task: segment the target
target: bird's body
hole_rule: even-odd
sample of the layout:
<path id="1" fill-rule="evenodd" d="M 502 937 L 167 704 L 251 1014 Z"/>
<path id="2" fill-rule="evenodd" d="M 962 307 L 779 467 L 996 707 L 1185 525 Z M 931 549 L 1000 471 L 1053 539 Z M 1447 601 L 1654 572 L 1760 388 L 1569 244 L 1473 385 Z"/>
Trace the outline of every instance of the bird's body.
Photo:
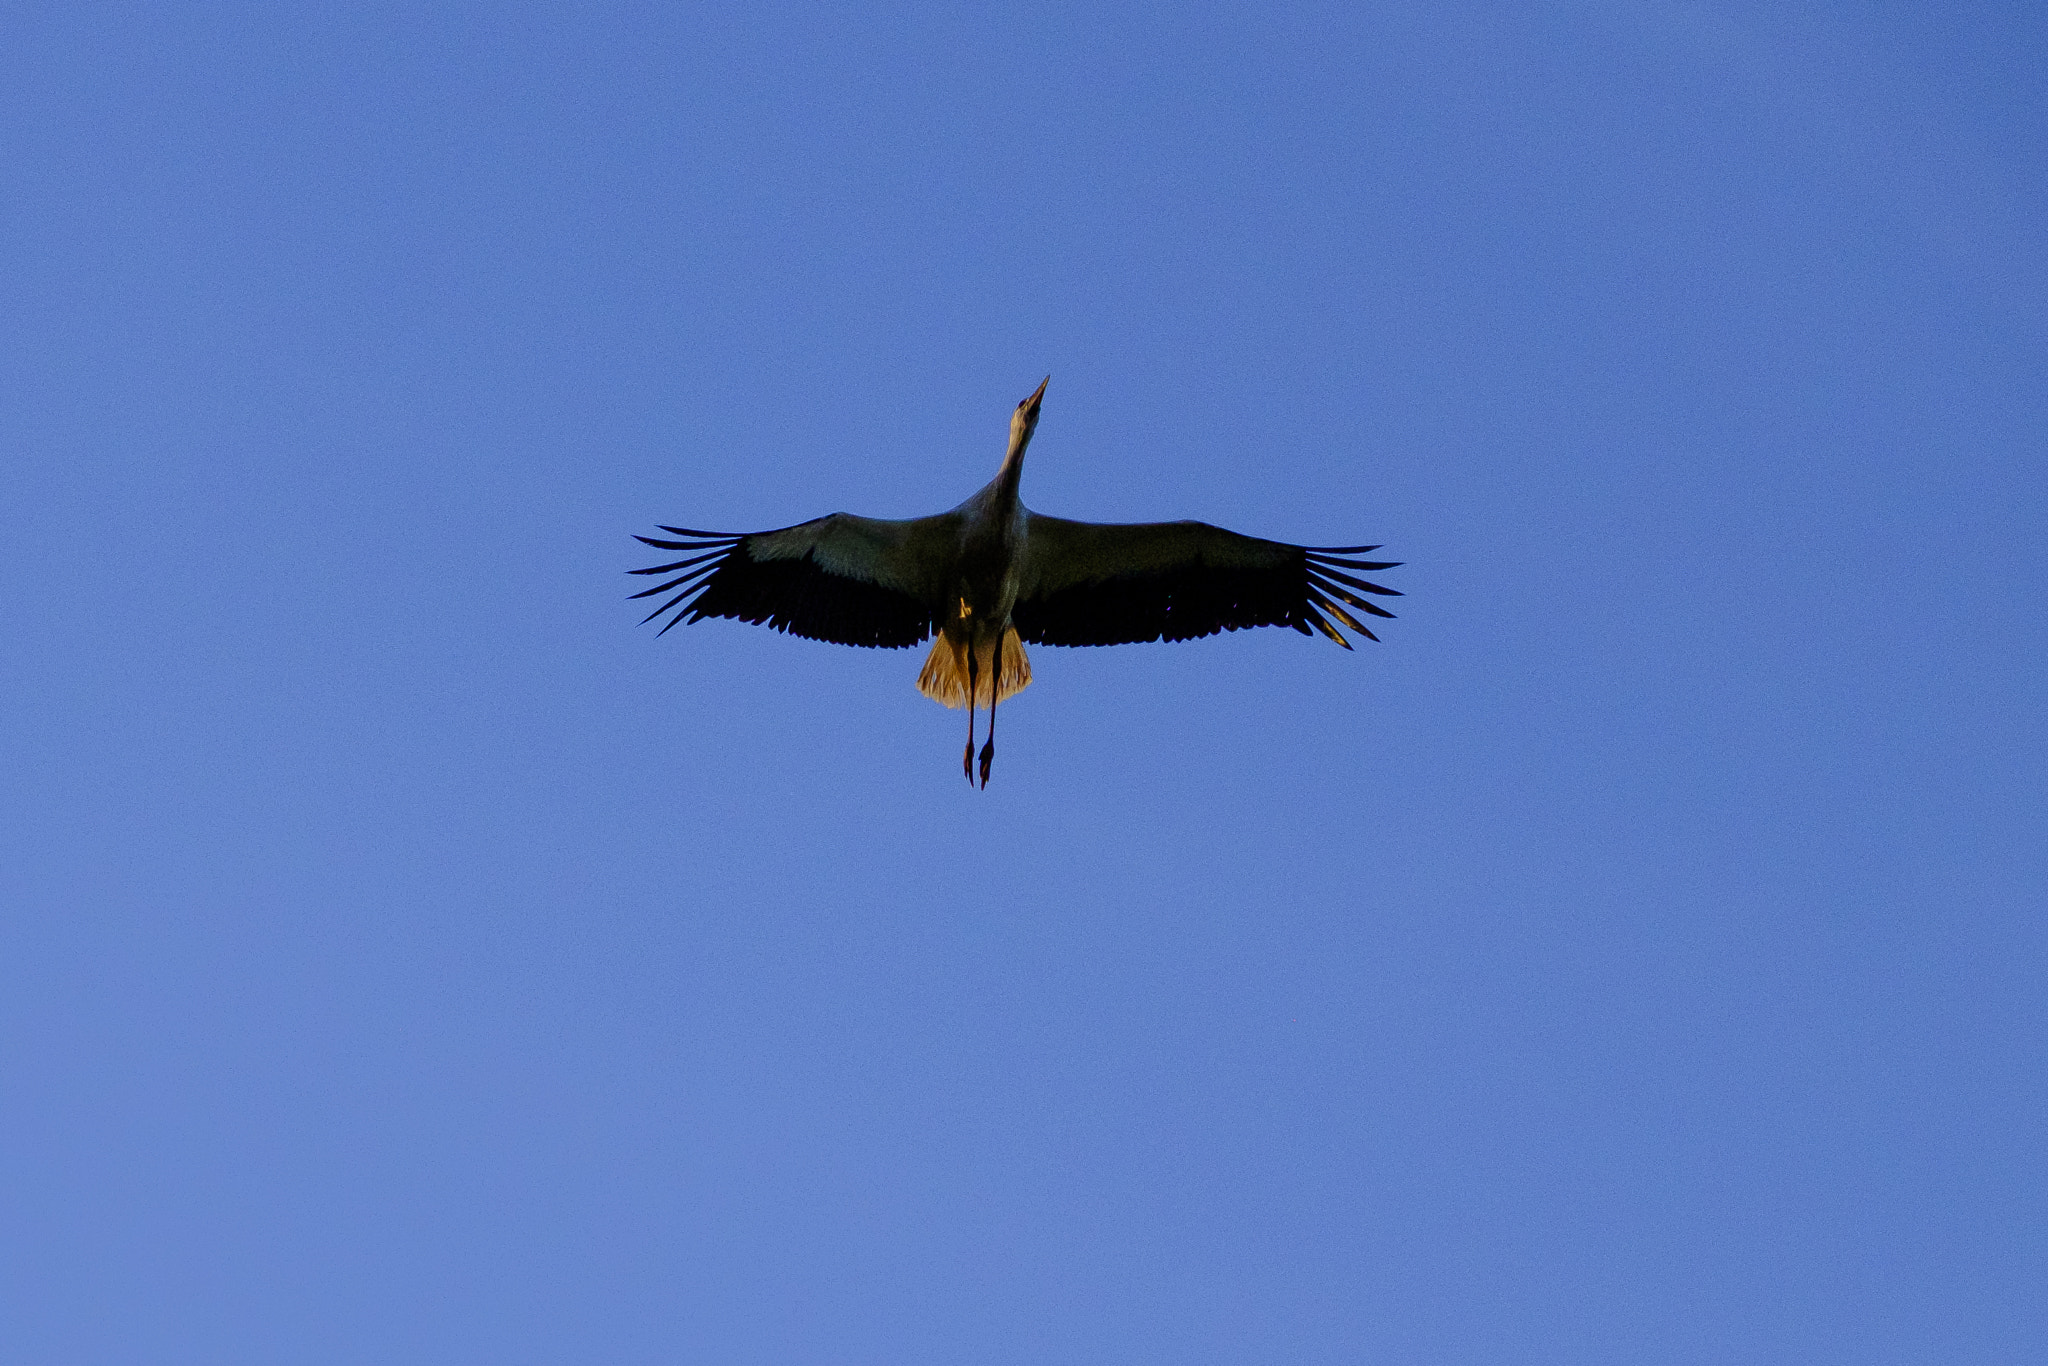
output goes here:
<path id="1" fill-rule="evenodd" d="M 676 562 L 631 572 L 677 575 L 636 598 L 677 590 L 647 620 L 675 611 L 663 632 L 681 621 L 724 616 L 843 645 L 903 648 L 936 636 L 917 684 L 926 695 L 948 706 L 970 708 L 969 775 L 972 779 L 974 708 L 987 698 L 990 734 L 979 765 L 984 786 L 992 760 L 995 706 L 1032 680 L 1025 642 L 1073 646 L 1185 639 L 1262 625 L 1287 625 L 1307 635 L 1316 630 L 1351 648 L 1324 614 L 1370 639 L 1377 639 L 1343 605 L 1383 618 L 1393 615 L 1357 594 L 1399 595 L 1343 571 L 1392 569 L 1393 563 L 1347 559 L 1379 547 L 1310 548 L 1248 537 L 1199 522 L 1098 525 L 1047 517 L 1026 510 L 1018 496 L 1022 466 L 1046 387 L 1044 383 L 1013 414 L 1009 450 L 995 480 L 950 512 L 913 520 L 876 520 L 841 513 L 765 534 L 727 535 L 663 527 L 679 539 L 636 538 L 656 548 L 692 552 Z"/>

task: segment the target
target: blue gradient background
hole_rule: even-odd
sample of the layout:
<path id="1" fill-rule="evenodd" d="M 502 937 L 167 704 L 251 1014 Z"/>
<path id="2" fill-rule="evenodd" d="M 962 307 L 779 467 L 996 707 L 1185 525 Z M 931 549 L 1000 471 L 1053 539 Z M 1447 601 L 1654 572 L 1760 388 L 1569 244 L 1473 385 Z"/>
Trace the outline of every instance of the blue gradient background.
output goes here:
<path id="1" fill-rule="evenodd" d="M 1448 4 L 1374 6 L 16 5 L 0 42 L 0 763 L 0 1356 L 25 1362 L 2004 1363 L 2048 1357 L 2044 440 L 2048 435 L 2048 21 L 2028 5 Z M 1196 517 L 1300 543 L 1386 542 L 1403 618 L 1355 654 L 1273 630 L 1188 645 L 1038 652 L 986 794 L 959 779 L 962 720 L 916 695 L 916 653 L 846 651 L 721 622 L 656 636 L 623 599 L 654 523 L 758 530 L 841 509 L 902 517 L 948 508 L 993 475 L 1012 404 L 1053 373 L 1023 492 L 1036 509 L 1096 521 Z"/>

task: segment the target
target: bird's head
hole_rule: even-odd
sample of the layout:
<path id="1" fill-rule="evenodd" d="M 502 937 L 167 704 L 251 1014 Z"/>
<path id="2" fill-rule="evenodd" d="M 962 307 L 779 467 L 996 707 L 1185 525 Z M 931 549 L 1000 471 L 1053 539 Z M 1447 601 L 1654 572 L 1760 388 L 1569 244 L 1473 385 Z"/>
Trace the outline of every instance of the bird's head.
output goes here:
<path id="1" fill-rule="evenodd" d="M 1042 399 L 1050 378 L 1049 375 L 1034 392 L 1018 404 L 1012 418 L 1010 437 L 1010 453 L 1013 457 L 1021 453 L 1025 444 L 1029 441 L 1038 421 Z"/>

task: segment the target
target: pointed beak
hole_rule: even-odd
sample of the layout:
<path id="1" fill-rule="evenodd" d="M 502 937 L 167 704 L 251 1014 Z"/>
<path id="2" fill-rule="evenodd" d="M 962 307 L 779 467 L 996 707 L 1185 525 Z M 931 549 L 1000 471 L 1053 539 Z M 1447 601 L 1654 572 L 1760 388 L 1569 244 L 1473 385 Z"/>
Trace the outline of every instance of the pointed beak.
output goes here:
<path id="1" fill-rule="evenodd" d="M 1026 400 L 1025 411 L 1028 417 L 1035 419 L 1046 389 L 1049 384 L 1050 376 L 1048 375 L 1035 392 Z"/>

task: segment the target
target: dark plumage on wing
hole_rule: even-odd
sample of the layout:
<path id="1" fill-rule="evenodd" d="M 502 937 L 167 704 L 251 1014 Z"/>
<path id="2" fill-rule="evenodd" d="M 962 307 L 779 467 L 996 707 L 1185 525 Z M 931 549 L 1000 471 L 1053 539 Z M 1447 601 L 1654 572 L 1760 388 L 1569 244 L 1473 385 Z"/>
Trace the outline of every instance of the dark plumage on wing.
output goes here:
<path id="1" fill-rule="evenodd" d="M 928 639 L 936 629 L 934 605 L 899 581 L 885 581 L 878 559 L 905 538 L 888 532 L 911 526 L 837 514 L 773 532 L 733 536 L 662 527 L 680 540 L 635 537 L 654 548 L 686 552 L 680 561 L 630 572 L 641 574 L 681 573 L 634 598 L 678 590 L 644 620 L 672 613 L 662 633 L 681 622 L 726 617 L 825 642 L 866 647 L 907 648 Z"/>
<path id="2" fill-rule="evenodd" d="M 1396 562 L 1367 562 L 1341 558 L 1379 547 L 1310 548 L 1251 537 L 1196 521 L 1124 525 L 1083 523 L 1029 514 L 1030 533 L 1024 557 L 1024 585 L 1012 615 L 1024 641 L 1069 647 L 1194 639 L 1222 632 L 1271 625 L 1320 630 L 1345 648 L 1351 648 L 1323 614 L 1372 639 L 1378 638 L 1343 610 L 1345 601 L 1379 617 L 1392 614 L 1357 597 L 1351 589 L 1397 597 L 1397 591 L 1343 576 L 1337 566 L 1369 572 L 1396 567 Z"/>

